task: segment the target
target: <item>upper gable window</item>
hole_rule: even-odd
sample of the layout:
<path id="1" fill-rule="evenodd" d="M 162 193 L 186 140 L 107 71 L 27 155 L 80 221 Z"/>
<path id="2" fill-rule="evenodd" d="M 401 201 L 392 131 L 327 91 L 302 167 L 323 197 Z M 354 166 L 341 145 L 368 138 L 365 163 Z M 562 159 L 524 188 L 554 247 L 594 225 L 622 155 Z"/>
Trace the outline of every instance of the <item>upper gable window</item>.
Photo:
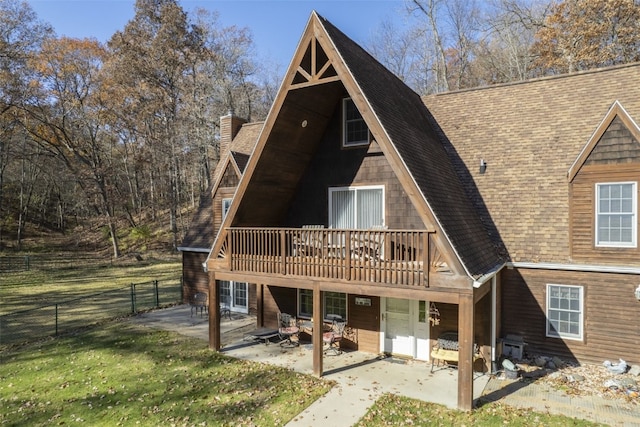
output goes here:
<path id="1" fill-rule="evenodd" d="M 369 132 L 366 124 L 360 113 L 351 98 L 345 98 L 343 101 L 343 147 L 349 147 L 367 145 L 369 142 Z"/>
<path id="2" fill-rule="evenodd" d="M 596 246 L 605 247 L 636 247 L 637 219 L 636 182 L 623 182 L 619 183 L 608 183 L 596 184 Z"/>
<path id="3" fill-rule="evenodd" d="M 222 219 L 224 220 L 230 208 L 230 207 L 232 200 L 231 198 L 226 198 L 222 200 Z"/>

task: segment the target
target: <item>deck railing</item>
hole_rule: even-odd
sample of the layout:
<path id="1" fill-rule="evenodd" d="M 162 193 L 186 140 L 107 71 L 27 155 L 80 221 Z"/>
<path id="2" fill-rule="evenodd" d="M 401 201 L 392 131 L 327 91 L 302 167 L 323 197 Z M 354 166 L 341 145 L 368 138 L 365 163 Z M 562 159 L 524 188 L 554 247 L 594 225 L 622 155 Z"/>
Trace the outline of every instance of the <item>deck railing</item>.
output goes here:
<path id="1" fill-rule="evenodd" d="M 229 228 L 221 257 L 227 260 L 226 266 L 232 271 L 252 273 L 289 275 L 351 281 L 362 281 L 389 284 L 420 286 L 428 286 L 428 277 L 425 272 L 428 261 L 429 236 L 427 231 L 395 230 L 359 230 L 312 228 L 293 229 L 289 228 Z"/>

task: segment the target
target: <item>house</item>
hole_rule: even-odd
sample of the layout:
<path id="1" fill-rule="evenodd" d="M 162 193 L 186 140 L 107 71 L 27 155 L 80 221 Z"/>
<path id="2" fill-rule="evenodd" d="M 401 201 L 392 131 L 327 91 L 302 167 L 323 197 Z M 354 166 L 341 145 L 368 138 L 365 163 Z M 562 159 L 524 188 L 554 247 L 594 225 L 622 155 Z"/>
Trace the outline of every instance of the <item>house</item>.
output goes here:
<path id="1" fill-rule="evenodd" d="M 266 121 L 206 261 L 211 307 L 218 307 L 221 281 L 255 283 L 257 326 L 276 326 L 277 313 L 284 312 L 312 322 L 314 374 L 323 375 L 322 322 L 335 314 L 347 319 L 349 328 L 342 345 L 362 351 L 394 354 L 429 361 L 436 340 L 449 332 L 457 333 L 458 407 L 472 409 L 473 370 L 494 370 L 505 348 L 501 339 L 515 334 L 523 339 L 528 353 L 557 355 L 583 362 L 622 358 L 632 363 L 640 363 L 640 305 L 634 293 L 640 282 L 637 203 L 640 172 L 639 121 L 640 115 L 640 64 L 442 94 L 421 98 L 327 20 L 312 13 Z M 220 349 L 220 319 L 218 309 L 210 311 L 210 348 Z"/>
<path id="2" fill-rule="evenodd" d="M 472 408 L 473 368 L 486 370 L 494 358 L 498 319 L 496 307 L 499 282 L 497 274 L 504 265 L 454 166 L 451 155 L 421 98 L 329 22 L 313 12 L 270 111 L 206 263 L 210 278 L 210 307 L 217 307 L 220 296 L 219 281 L 256 283 L 258 325 L 275 326 L 279 311 L 312 321 L 313 365 L 316 375 L 323 373 L 322 321 L 336 314 L 346 319 L 349 326 L 343 346 L 375 353 L 385 352 L 428 360 L 433 342 L 444 331 L 458 332 L 459 407 Z M 210 310 L 210 347 L 220 349 L 219 310 Z M 480 348 L 485 360 L 476 360 L 475 347 Z"/>
<path id="3" fill-rule="evenodd" d="M 196 292 L 209 293 L 209 276 L 203 268 L 223 219 L 229 208 L 239 181 L 245 168 L 262 126 L 262 122 L 248 123 L 231 113 L 220 118 L 220 159 L 213 173 L 212 186 L 201 197 L 199 206 L 194 214 L 189 228 L 178 250 L 182 253 L 182 269 L 183 303 L 189 303 Z M 249 284 L 245 282 L 222 281 L 218 284 L 221 297 L 229 307 L 230 311 L 255 314 L 256 310 L 255 284 Z"/>
<path id="4" fill-rule="evenodd" d="M 640 64 L 635 63 L 573 74 L 425 97 L 425 103 L 437 122 L 445 143 L 454 145 L 458 170 L 461 174 L 465 188 L 508 264 L 501 274 L 501 334 L 522 336 L 531 354 L 554 354 L 580 362 L 602 362 L 621 358 L 630 363 L 640 363 L 640 295 L 634 294 L 640 283 L 640 250 L 638 246 L 638 182 L 640 178 Z"/>

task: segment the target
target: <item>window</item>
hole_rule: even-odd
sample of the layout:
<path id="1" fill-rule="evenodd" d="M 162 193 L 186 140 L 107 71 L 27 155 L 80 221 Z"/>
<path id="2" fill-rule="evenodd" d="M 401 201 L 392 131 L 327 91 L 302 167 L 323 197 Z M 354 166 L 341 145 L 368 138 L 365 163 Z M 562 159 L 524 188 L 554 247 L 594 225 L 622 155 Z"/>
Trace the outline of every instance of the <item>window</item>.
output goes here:
<path id="1" fill-rule="evenodd" d="M 369 132 L 366 124 L 356 106 L 350 98 L 343 99 L 343 146 L 346 147 L 365 145 L 369 144 Z"/>
<path id="2" fill-rule="evenodd" d="M 636 182 L 624 182 L 622 183 L 616 183 L 596 184 L 596 198 L 597 202 L 596 211 L 596 246 L 609 247 L 636 247 L 636 226 L 637 222 L 636 211 Z"/>
<path id="3" fill-rule="evenodd" d="M 247 283 L 242 282 L 224 281 L 220 281 L 220 292 L 220 301 L 225 304 L 227 304 L 232 311 L 248 313 L 248 287 Z"/>
<path id="4" fill-rule="evenodd" d="M 231 198 L 226 198 L 222 200 L 222 219 L 224 220 L 230 208 L 230 207 L 232 200 Z"/>
<path id="5" fill-rule="evenodd" d="M 583 288 L 579 286 L 555 285 L 549 284 L 547 287 L 547 336 L 581 340 L 583 336 Z"/>
<path id="6" fill-rule="evenodd" d="M 346 320 L 347 318 L 347 294 L 336 292 L 322 292 L 324 310 L 322 318 L 327 319 L 330 314 L 342 316 L 341 317 Z M 298 289 L 298 317 L 304 317 L 311 318 L 313 314 L 313 291 L 306 289 Z"/>
<path id="7" fill-rule="evenodd" d="M 376 187 L 366 187 L 334 188 L 329 188 L 329 226 L 332 228 L 351 229 L 367 229 L 378 226 L 384 226 L 384 196 L 383 187 L 380 186 Z"/>

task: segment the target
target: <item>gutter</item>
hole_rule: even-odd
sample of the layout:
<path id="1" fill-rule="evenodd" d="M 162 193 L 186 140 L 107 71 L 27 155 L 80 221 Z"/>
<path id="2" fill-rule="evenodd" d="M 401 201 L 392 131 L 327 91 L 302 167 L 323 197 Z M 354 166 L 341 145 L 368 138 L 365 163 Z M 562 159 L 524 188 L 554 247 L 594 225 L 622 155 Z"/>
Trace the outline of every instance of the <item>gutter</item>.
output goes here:
<path id="1" fill-rule="evenodd" d="M 494 278 L 505 266 L 508 266 L 508 263 L 504 263 L 497 266 L 492 270 L 479 277 L 478 279 L 474 279 L 473 286 L 474 288 L 478 288 L 480 287 L 489 280 Z"/>
<path id="2" fill-rule="evenodd" d="M 626 274 L 633 274 L 640 275 L 640 267 L 611 266 L 599 265 L 570 264 L 558 263 L 545 263 L 523 262 L 507 262 L 506 265 L 509 269 L 517 268 L 534 269 L 559 270 L 566 271 L 591 272 L 605 273 Z"/>

